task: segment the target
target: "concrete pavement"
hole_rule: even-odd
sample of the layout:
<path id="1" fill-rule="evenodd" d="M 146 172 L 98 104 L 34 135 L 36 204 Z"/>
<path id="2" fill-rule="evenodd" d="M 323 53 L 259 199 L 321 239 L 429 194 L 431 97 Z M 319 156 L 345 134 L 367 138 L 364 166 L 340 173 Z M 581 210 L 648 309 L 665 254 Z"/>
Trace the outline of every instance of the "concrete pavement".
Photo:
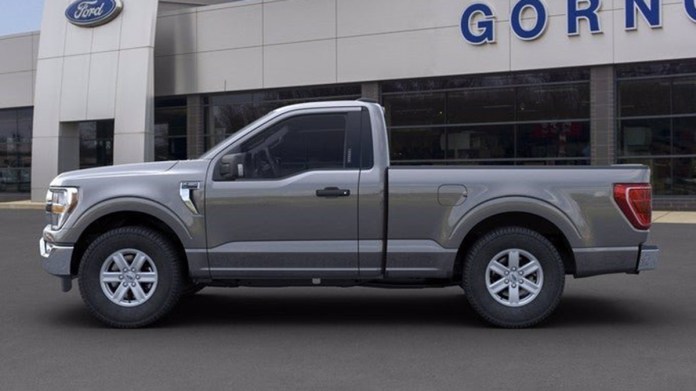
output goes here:
<path id="1" fill-rule="evenodd" d="M 41 270 L 37 244 L 44 222 L 42 211 L 0 210 L 0 297 L 0 387 L 1 391 L 48 390 L 257 390 L 538 390 L 693 390 L 696 383 L 696 305 L 696 294 L 689 288 L 696 277 L 694 268 L 696 225 L 657 224 L 649 241 L 662 247 L 659 269 L 635 275 L 613 275 L 584 279 L 567 278 L 565 293 L 558 309 L 545 325 L 529 330 L 502 330 L 489 327 L 477 319 L 459 288 L 410 290 L 319 288 L 235 289 L 209 288 L 181 302 L 170 317 L 153 328 L 137 330 L 112 330 L 91 318 L 81 302 L 77 284 L 71 293 L 61 294 L 59 281 Z"/>

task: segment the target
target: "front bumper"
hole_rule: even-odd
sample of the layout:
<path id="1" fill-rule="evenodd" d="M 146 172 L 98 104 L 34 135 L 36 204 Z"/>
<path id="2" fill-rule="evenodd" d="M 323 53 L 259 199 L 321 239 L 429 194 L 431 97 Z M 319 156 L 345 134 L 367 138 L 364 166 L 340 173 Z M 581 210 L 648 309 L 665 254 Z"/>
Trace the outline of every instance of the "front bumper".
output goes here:
<path id="1" fill-rule="evenodd" d="M 43 237 L 39 244 L 40 252 L 42 259 L 42 266 L 45 271 L 55 276 L 66 278 L 71 278 L 71 263 L 73 251 L 73 246 L 62 246 L 47 242 Z"/>
<path id="2" fill-rule="evenodd" d="M 636 271 L 638 272 L 652 270 L 656 269 L 658 264 L 659 258 L 659 247 L 650 245 L 646 245 L 641 247 L 641 249 L 638 264 Z"/>

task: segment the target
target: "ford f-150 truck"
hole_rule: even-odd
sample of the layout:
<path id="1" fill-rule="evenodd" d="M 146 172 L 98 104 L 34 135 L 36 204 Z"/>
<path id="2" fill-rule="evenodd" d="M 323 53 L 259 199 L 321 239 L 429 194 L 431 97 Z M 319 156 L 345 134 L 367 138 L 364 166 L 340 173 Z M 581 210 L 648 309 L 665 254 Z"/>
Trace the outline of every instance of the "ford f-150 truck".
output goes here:
<path id="1" fill-rule="evenodd" d="M 611 273 L 635 273 L 656 268 L 658 247 L 645 245 L 651 222 L 650 170 L 645 166 L 579 167 L 575 168 L 537 167 L 391 166 L 383 107 L 372 101 L 361 100 L 302 104 L 278 109 L 245 127 L 197 160 L 145 163 L 66 172 L 51 181 L 46 207 L 49 222 L 40 241 L 43 269 L 63 279 L 63 291 L 69 291 L 76 277 L 85 305 L 96 318 L 113 327 L 132 328 L 150 325 L 172 310 L 179 299 L 206 286 L 253 287 L 308 286 L 438 287 L 461 286 L 472 308 L 488 323 L 501 327 L 518 328 L 532 326 L 547 318 L 560 302 L 566 275 L 582 277 Z"/>

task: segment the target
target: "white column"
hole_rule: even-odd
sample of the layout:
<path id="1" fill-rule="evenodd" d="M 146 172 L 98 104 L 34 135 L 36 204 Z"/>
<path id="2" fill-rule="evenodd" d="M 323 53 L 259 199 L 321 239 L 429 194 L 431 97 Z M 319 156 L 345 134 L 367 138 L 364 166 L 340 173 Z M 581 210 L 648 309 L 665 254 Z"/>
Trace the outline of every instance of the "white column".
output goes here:
<path id="1" fill-rule="evenodd" d="M 154 53 L 158 0 L 125 1 L 123 12 L 111 22 L 95 28 L 84 28 L 71 25 L 65 17 L 65 10 L 73 0 L 53 0 L 45 2 L 37 67 L 34 114 L 32 181 L 32 201 L 42 201 L 51 180 L 59 173 L 79 168 L 79 137 L 75 123 L 83 121 L 115 120 L 114 149 L 114 164 L 151 161 L 154 154 Z"/>

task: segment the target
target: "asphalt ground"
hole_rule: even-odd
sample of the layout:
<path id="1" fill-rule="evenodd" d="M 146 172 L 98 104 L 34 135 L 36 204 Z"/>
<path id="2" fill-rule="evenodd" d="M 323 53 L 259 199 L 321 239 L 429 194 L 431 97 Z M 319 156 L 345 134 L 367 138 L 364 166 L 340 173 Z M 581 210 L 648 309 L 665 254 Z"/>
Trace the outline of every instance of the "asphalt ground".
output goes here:
<path id="1" fill-rule="evenodd" d="M 2 210 L 0 214 L 0 246 L 5 254 L 0 259 L 0 390 L 455 390 L 696 390 L 696 245 L 696 225 L 657 224 L 650 239 L 662 248 L 660 269 L 637 276 L 616 275 L 577 280 L 569 278 L 560 308 L 544 326 L 525 330 L 503 330 L 488 327 L 476 318 L 460 289 L 388 290 L 361 288 L 206 289 L 194 297 L 184 300 L 167 320 L 152 328 L 137 330 L 110 330 L 88 316 L 76 289 L 66 294 L 60 293 L 59 280 L 44 273 L 39 264 L 38 241 L 44 218 L 40 211 Z"/>

